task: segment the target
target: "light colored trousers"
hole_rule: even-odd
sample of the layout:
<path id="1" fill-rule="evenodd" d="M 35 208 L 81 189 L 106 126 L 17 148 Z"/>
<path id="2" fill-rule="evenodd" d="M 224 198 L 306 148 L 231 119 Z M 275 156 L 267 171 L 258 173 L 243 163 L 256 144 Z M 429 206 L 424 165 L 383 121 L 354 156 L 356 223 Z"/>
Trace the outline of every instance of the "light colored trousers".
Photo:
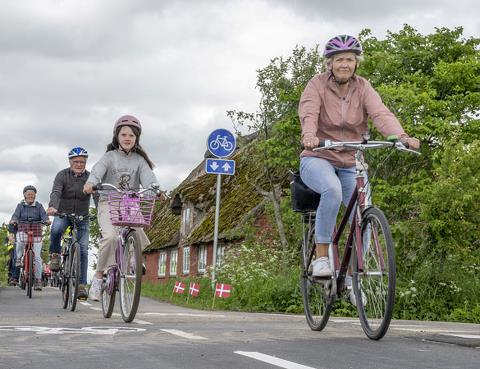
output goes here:
<path id="1" fill-rule="evenodd" d="M 108 203 L 105 199 L 101 199 L 98 204 L 98 212 L 97 217 L 101 232 L 102 237 L 99 242 L 99 247 L 96 271 L 101 272 L 105 271 L 110 266 L 115 264 L 115 252 L 119 237 L 119 228 L 122 227 L 113 226 L 110 219 Z M 136 240 L 141 246 L 142 251 L 151 243 L 142 228 L 132 228 L 136 230 Z"/>
<path id="2" fill-rule="evenodd" d="M 33 242 L 33 249 L 35 257 L 35 279 L 42 279 L 42 260 L 41 255 L 42 245 L 42 242 Z M 27 235 L 23 235 L 23 237 L 19 237 L 21 232 L 18 232 L 16 238 L 17 242 L 16 243 L 16 248 L 17 260 L 21 259 L 24 253 L 26 243 L 20 241 L 20 239 L 27 240 Z M 38 236 L 33 238 L 39 238 Z"/>

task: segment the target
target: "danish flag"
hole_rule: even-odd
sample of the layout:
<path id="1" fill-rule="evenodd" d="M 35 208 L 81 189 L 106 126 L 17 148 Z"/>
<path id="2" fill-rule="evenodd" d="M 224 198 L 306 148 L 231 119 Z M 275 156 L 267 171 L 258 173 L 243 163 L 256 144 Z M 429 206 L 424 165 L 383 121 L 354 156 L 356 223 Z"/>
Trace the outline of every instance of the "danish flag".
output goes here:
<path id="1" fill-rule="evenodd" d="M 176 280 L 175 285 L 173 291 L 174 292 L 178 294 L 183 294 L 186 287 L 185 283 L 177 281 Z"/>
<path id="2" fill-rule="evenodd" d="M 229 297 L 231 292 L 232 286 L 228 284 L 218 283 L 216 283 L 215 294 L 216 297 L 225 298 Z"/>
<path id="3" fill-rule="evenodd" d="M 189 294 L 195 297 L 197 297 L 199 295 L 199 291 L 200 287 L 198 283 L 190 282 L 189 290 Z"/>

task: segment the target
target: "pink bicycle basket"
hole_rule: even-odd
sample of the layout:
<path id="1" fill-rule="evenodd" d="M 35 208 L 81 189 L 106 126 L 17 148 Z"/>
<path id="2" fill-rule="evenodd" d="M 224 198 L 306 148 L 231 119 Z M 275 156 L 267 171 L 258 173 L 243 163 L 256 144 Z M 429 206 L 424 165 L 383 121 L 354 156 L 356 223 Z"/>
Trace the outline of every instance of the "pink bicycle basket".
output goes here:
<path id="1" fill-rule="evenodd" d="M 148 227 L 151 223 L 152 219 L 152 215 L 156 197 L 155 196 L 143 194 L 139 195 L 135 193 L 124 193 L 110 192 L 108 196 L 109 214 L 112 225 L 119 226 L 142 227 Z"/>

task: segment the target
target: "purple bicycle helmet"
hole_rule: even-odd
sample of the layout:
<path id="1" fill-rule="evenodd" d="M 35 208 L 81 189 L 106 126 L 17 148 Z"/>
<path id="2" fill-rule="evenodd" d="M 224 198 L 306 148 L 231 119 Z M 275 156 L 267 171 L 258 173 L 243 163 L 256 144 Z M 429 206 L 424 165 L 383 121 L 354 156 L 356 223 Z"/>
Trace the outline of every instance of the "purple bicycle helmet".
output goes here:
<path id="1" fill-rule="evenodd" d="M 330 39 L 325 46 L 324 53 L 323 52 L 324 57 L 328 58 L 336 54 L 344 52 L 352 52 L 358 55 L 361 55 L 363 51 L 360 43 L 355 37 L 347 35 L 339 35 Z"/>

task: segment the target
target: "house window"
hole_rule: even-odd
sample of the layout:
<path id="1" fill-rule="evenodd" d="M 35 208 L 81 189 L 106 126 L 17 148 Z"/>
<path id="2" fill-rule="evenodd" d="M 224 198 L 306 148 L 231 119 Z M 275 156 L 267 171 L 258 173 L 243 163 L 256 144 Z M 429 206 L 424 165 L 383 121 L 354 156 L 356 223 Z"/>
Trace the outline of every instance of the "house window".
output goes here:
<path id="1" fill-rule="evenodd" d="M 178 249 L 172 249 L 170 253 L 170 269 L 169 274 L 173 276 L 175 276 L 177 273 L 177 263 L 178 253 Z"/>
<path id="2" fill-rule="evenodd" d="M 205 246 L 201 246 L 199 247 L 198 256 L 198 272 L 203 273 L 205 272 L 207 260 L 207 247 Z"/>
<path id="3" fill-rule="evenodd" d="M 183 236 L 187 236 L 190 231 L 192 209 L 189 207 L 187 207 L 183 209 L 182 217 L 181 232 Z"/>
<path id="4" fill-rule="evenodd" d="M 190 263 L 190 248 L 191 247 L 187 246 L 183 248 L 183 274 L 187 274 L 189 273 Z"/>
<path id="5" fill-rule="evenodd" d="M 220 267 L 222 265 L 224 258 L 225 250 L 225 246 L 217 245 L 216 265 L 218 267 Z"/>
<path id="6" fill-rule="evenodd" d="M 164 277 L 166 272 L 166 259 L 167 255 L 165 251 L 163 251 L 159 253 L 158 266 L 158 276 L 160 277 Z"/>

